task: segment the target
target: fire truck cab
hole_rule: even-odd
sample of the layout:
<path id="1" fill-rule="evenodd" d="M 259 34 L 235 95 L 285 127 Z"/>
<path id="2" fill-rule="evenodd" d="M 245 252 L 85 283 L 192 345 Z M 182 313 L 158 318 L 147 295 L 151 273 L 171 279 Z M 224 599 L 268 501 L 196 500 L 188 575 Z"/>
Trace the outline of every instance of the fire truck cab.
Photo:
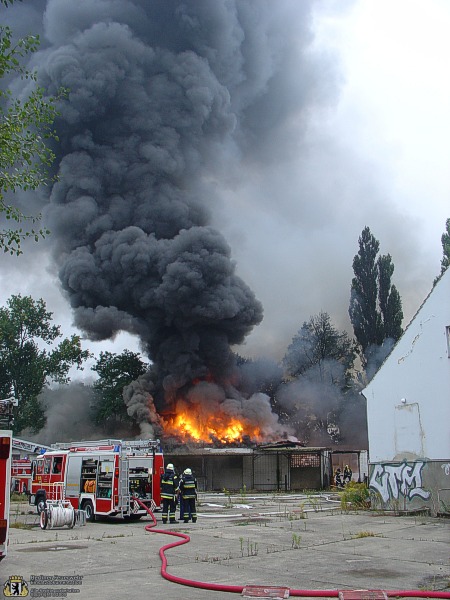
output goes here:
<path id="1" fill-rule="evenodd" d="M 8 544 L 9 522 L 10 498 L 11 460 L 12 444 L 12 432 L 7 430 L 0 430 L 0 561 L 6 556 Z"/>
<path id="2" fill-rule="evenodd" d="M 145 509 L 136 501 L 136 497 L 152 510 L 159 508 L 161 500 L 160 491 L 160 474 L 164 468 L 163 455 L 159 446 L 159 441 L 145 440 L 131 441 L 109 440 L 61 444 L 54 444 L 52 451 L 47 451 L 33 461 L 32 466 L 30 504 L 36 505 L 39 514 L 46 506 L 47 500 L 68 500 L 75 509 L 85 510 L 87 520 L 94 521 L 96 516 L 119 516 L 123 518 L 139 518 L 147 514 Z"/>

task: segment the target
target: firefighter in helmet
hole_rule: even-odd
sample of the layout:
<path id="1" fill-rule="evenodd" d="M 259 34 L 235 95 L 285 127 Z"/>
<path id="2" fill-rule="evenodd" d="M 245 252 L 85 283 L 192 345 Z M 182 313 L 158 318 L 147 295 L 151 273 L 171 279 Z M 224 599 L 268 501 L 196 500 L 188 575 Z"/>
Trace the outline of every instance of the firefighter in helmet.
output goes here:
<path id="1" fill-rule="evenodd" d="M 178 486 L 178 478 L 175 472 L 174 466 L 171 463 L 166 466 L 165 472 L 161 476 L 161 487 L 162 509 L 162 520 L 163 524 L 166 524 L 169 516 L 169 522 L 173 523 L 177 522 L 175 518 L 176 502 L 176 494 Z"/>
<path id="2" fill-rule="evenodd" d="M 338 487 L 344 487 L 344 485 L 342 479 L 342 473 L 340 468 L 338 467 L 335 472 L 335 485 Z"/>
<path id="3" fill-rule="evenodd" d="M 190 468 L 186 468 L 184 471 L 179 483 L 180 494 L 183 504 L 183 515 L 184 523 L 187 523 L 191 517 L 193 524 L 197 521 L 196 507 L 197 489 L 197 479 L 194 477 Z"/>
<path id="4" fill-rule="evenodd" d="M 344 485 L 350 482 L 352 478 L 352 472 L 351 468 L 347 465 L 345 465 L 343 475 L 343 481 Z"/>

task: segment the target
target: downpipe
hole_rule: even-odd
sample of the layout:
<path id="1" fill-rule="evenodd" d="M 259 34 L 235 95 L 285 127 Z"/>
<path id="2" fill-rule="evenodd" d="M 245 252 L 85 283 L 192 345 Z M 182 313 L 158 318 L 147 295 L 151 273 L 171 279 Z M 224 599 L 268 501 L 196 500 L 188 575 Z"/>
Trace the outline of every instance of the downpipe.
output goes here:
<path id="1" fill-rule="evenodd" d="M 186 534 L 179 532 L 170 531 L 166 529 L 155 529 L 157 522 L 153 512 L 138 497 L 132 497 L 138 504 L 147 511 L 153 522 L 145 526 L 145 530 L 152 533 L 159 533 L 180 538 L 180 540 L 161 547 L 159 551 L 159 555 L 161 560 L 161 576 L 167 580 L 178 584 L 201 589 L 242 594 L 245 586 L 218 584 L 193 580 L 180 577 L 168 573 L 167 568 L 167 559 L 164 553 L 169 549 L 183 545 L 190 541 L 190 536 Z M 383 590 L 388 597 L 397 598 L 423 598 L 450 599 L 450 592 L 415 590 Z M 332 598 L 339 597 L 340 590 L 319 590 L 297 589 L 290 589 L 289 594 L 293 597 L 313 597 Z M 351 590 L 342 590 L 344 594 Z"/>

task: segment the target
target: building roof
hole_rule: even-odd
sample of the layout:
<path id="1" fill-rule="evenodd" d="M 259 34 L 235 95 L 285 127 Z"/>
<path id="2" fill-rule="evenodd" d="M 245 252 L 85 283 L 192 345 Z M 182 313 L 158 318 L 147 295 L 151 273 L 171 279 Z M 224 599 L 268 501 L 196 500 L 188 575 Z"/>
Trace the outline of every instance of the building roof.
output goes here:
<path id="1" fill-rule="evenodd" d="M 367 398 L 365 391 L 370 387 L 372 382 L 378 374 L 395 349 L 397 347 L 408 330 L 413 324 L 417 317 L 428 300 L 438 287 L 441 286 L 446 279 L 450 280 L 450 268 L 447 268 L 444 272 L 438 279 L 431 289 L 404 330 L 401 336 L 392 347 L 390 351 L 385 358 L 367 385 L 366 388 L 361 391 L 362 395 Z"/>
<path id="2" fill-rule="evenodd" d="M 226 447 L 216 448 L 212 447 L 190 448 L 185 446 L 167 451 L 164 454 L 174 456 L 209 456 L 214 455 L 218 456 L 223 455 L 251 455 L 257 452 L 274 452 L 279 451 L 301 453 L 308 453 L 324 451 L 331 451 L 330 447 L 305 447 L 303 443 L 284 440 L 265 444 L 260 444 L 252 448 L 246 447 Z"/>

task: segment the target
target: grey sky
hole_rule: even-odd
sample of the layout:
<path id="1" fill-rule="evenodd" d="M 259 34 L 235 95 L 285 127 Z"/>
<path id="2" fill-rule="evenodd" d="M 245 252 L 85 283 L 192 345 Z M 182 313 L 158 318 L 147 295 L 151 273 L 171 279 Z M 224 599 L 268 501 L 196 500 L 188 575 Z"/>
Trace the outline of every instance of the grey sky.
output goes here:
<path id="1" fill-rule="evenodd" d="M 178 31 L 166 13 L 144 15 L 145 2 L 99 1 L 75 5 L 67 0 L 51 1 L 16 5 L 6 11 L 13 26 L 23 31 L 29 22 L 42 33 L 42 50 L 34 60 L 50 87 L 61 83 L 73 87 L 73 99 L 63 114 L 64 130 L 61 165 L 64 176 L 53 193 L 53 207 L 48 214 L 54 238 L 30 247 L 20 259 L 3 256 L 1 271 L 1 301 L 18 292 L 43 298 L 67 333 L 72 331 L 69 303 L 60 293 L 56 270 L 65 264 L 65 285 L 76 271 L 64 255 L 86 235 L 74 236 L 76 224 L 83 232 L 94 218 L 86 198 L 73 204 L 73 212 L 57 196 L 76 181 L 95 197 L 97 171 L 107 163 L 112 181 L 117 153 L 97 153 L 97 162 L 82 181 L 76 152 L 89 148 L 91 124 L 137 132 L 146 128 L 149 143 L 161 123 L 159 153 L 151 143 L 138 148 L 155 167 L 147 176 L 137 169 L 134 180 L 145 190 L 145 176 L 153 186 L 158 168 L 173 183 L 173 212 L 179 207 L 180 180 L 186 187 L 193 224 L 209 218 L 221 244 L 229 245 L 237 275 L 262 303 L 264 317 L 238 352 L 279 359 L 304 320 L 324 309 L 338 326 L 350 330 L 347 316 L 353 257 L 358 248 L 358 237 L 366 224 L 380 241 L 381 253 L 391 253 L 395 267 L 394 280 L 402 297 L 406 324 L 431 288 L 442 253 L 440 237 L 450 213 L 448 206 L 449 176 L 443 156 L 449 156 L 449 118 L 440 107 L 448 96 L 448 85 L 439 71 L 430 68 L 445 51 L 441 23 L 450 20 L 450 8 L 439 1 L 399 3 L 397 12 L 387 1 L 326 4 L 303 2 L 257 2 L 259 20 L 251 9 L 253 3 L 236 2 L 240 14 L 225 10 L 222 2 L 187 3 L 191 10 L 179 15 Z M 188 88 L 198 94 L 198 106 L 211 111 L 207 119 L 199 112 L 188 128 L 167 127 L 174 116 L 170 95 L 161 95 L 156 115 L 168 110 L 159 123 L 149 124 L 151 109 L 142 110 L 138 86 L 118 84 L 122 76 L 110 69 L 110 80 L 86 77 L 84 88 L 70 62 L 82 58 L 84 73 L 96 68 L 100 48 L 108 48 L 108 60 L 136 79 L 143 74 L 154 77 L 153 65 L 178 77 L 179 69 L 193 66 L 173 58 L 189 46 L 201 84 Z M 124 167 L 132 174 L 131 155 L 138 151 L 132 140 L 111 131 L 113 142 L 123 144 Z M 87 347 L 117 351 L 137 343 L 120 334 L 116 341 L 86 342 Z M 121 203 L 116 201 L 112 221 L 133 224 Z M 424 37 L 437 40 L 434 44 L 423 43 L 413 34 L 421 23 Z M 44 29 L 35 17 L 43 6 L 48 6 Z M 136 331 L 136 321 L 125 315 L 124 326 Z M 103 116 L 101 99 L 116 112 Z M 379 28 L 389 14 L 391 26 L 381 33 Z M 121 101 L 130 120 L 117 113 Z M 95 226 L 107 230 L 110 224 L 98 219 Z M 131 177 L 125 184 L 138 196 Z M 199 92 L 207 88 L 213 95 L 203 98 Z M 139 219 L 161 218 L 139 213 Z M 43 206 L 39 197 L 30 206 Z M 187 143 L 177 144 L 184 134 Z M 93 282 L 96 293 L 100 281 Z"/>

